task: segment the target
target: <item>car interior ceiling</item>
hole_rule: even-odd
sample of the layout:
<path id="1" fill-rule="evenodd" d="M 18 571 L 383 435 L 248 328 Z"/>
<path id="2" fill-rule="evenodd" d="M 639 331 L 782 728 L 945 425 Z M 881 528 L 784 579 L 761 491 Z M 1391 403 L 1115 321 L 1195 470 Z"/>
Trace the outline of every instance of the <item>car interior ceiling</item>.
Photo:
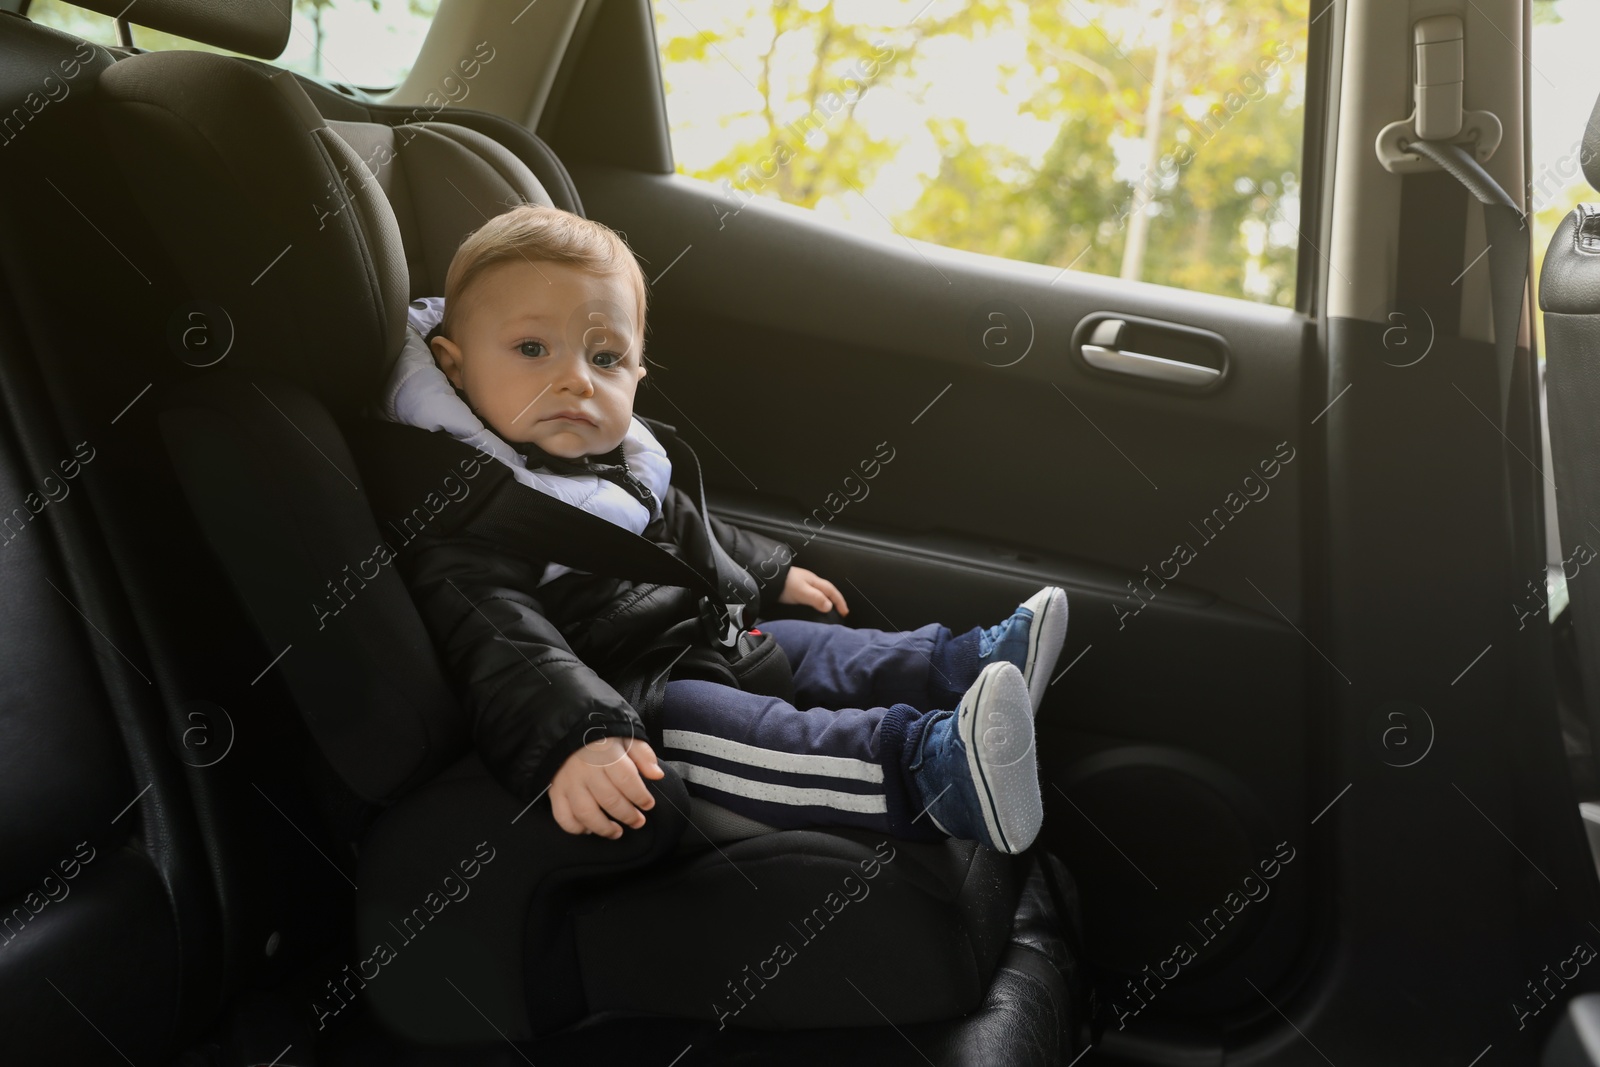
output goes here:
<path id="1" fill-rule="evenodd" d="M 1573 209 L 1549 246 L 1536 306 L 1513 250 L 1531 246 L 1518 196 L 1530 188 L 1532 5 L 1511 0 L 1309 0 L 1304 19 L 1305 118 L 1292 307 L 863 234 L 817 212 L 684 175 L 671 136 L 656 13 L 650 0 L 440 0 L 413 66 L 389 91 L 281 67 L 299 0 L 86 0 L 79 8 L 118 20 L 122 44 L 91 43 L 0 2 L 0 578 L 7 594 L 0 710 L 0 1064 L 216 1064 L 996 1064 L 1600 1063 L 1600 752 L 1599 566 L 1569 569 L 1554 613 L 1545 576 L 1600 532 L 1592 381 L 1600 223 L 1591 204 Z M 1014 857 L 956 839 L 922 843 L 837 826 L 773 831 L 694 797 L 670 768 L 646 826 L 613 842 L 570 834 L 499 786 L 478 756 L 459 690 L 395 568 L 344 586 L 337 617 L 306 610 L 387 537 L 368 499 L 388 473 L 370 451 L 369 399 L 404 341 L 408 303 L 440 294 L 462 237 L 519 202 L 556 207 L 612 226 L 647 267 L 651 372 L 637 409 L 695 443 L 715 515 L 799 547 L 801 564 L 842 579 L 855 627 L 982 626 L 1044 583 L 1067 590 L 1071 629 L 1036 734 L 1046 817 L 1036 844 Z M 1468 114 L 1495 119 L 1500 147 L 1382 146 L 1390 126 L 1422 106 L 1420 40 L 1455 16 Z M 998 311 L 1025 313 L 1034 357 L 1000 367 L 977 339 Z M 1102 362 L 1162 344 L 1202 387 L 1126 377 Z M 817 508 L 876 446 L 886 471 L 835 516 Z M 460 104 L 438 88 L 471 68 L 472 95 Z M 785 938 L 803 946 L 775 974 L 764 967 Z M 198 47 L 141 49 L 146 28 Z M 839 896 L 869 869 L 870 894 Z M 1582 141 L 1600 155 L 1600 116 Z"/>

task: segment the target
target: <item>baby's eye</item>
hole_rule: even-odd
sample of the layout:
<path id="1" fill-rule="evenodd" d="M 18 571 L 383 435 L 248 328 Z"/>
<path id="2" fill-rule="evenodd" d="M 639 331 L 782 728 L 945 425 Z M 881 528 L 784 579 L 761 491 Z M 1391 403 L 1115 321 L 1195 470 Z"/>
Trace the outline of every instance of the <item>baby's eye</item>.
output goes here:
<path id="1" fill-rule="evenodd" d="M 594 358 L 600 367 L 608 369 L 620 365 L 623 361 L 625 357 L 621 354 L 609 351 L 601 352 L 595 354 Z"/>
<path id="2" fill-rule="evenodd" d="M 534 358 L 544 355 L 546 350 L 542 342 L 534 340 L 526 340 L 518 344 L 517 349 L 522 354 Z"/>

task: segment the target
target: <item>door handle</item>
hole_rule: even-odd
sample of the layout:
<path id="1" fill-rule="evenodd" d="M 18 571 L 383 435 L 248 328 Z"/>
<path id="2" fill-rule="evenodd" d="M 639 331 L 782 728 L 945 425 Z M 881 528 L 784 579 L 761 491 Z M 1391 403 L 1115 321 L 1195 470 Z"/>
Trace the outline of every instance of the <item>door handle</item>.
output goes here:
<path id="1" fill-rule="evenodd" d="M 1095 323 L 1091 333 L 1080 349 L 1085 362 L 1098 369 L 1160 382 L 1191 387 L 1205 387 L 1220 380 L 1224 370 L 1203 363 L 1134 351 L 1122 347 L 1129 324 L 1128 320 L 1120 318 L 1105 318 Z M 1204 332 L 1164 324 L 1158 328 L 1180 337 L 1192 334 L 1206 336 Z M 1147 327 L 1157 324 L 1140 324 Z"/>

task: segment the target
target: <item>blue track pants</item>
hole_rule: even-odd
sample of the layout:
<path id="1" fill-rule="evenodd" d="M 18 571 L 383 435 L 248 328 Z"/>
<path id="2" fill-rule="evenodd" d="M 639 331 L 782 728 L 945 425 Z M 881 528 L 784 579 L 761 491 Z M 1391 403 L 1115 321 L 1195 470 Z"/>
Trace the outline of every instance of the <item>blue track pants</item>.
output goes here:
<path id="1" fill-rule="evenodd" d="M 888 631 L 790 619 L 757 622 L 756 628 L 772 634 L 793 667 L 796 704 L 703 680 L 679 679 L 667 682 L 662 710 L 664 750 L 658 754 L 683 777 L 691 794 L 780 829 L 828 825 L 861 827 L 916 841 L 939 839 L 910 782 L 910 760 L 925 712 L 954 708 L 979 673 L 978 629 L 953 637 L 947 627 L 933 623 L 911 631 Z"/>

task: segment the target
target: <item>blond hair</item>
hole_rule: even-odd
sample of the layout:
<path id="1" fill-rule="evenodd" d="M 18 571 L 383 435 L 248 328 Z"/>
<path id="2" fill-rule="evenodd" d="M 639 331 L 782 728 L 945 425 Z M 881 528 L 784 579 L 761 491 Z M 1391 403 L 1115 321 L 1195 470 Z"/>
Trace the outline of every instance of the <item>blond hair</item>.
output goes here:
<path id="1" fill-rule="evenodd" d="M 633 283 L 637 301 L 637 319 L 633 325 L 641 354 L 647 297 L 644 277 L 632 253 L 620 235 L 605 225 L 554 207 L 524 204 L 494 217 L 466 238 L 456 252 L 447 271 L 441 332 L 449 338 L 455 310 L 470 286 L 492 267 L 519 259 L 535 263 L 542 261 L 566 264 L 601 276 L 624 275 Z"/>

